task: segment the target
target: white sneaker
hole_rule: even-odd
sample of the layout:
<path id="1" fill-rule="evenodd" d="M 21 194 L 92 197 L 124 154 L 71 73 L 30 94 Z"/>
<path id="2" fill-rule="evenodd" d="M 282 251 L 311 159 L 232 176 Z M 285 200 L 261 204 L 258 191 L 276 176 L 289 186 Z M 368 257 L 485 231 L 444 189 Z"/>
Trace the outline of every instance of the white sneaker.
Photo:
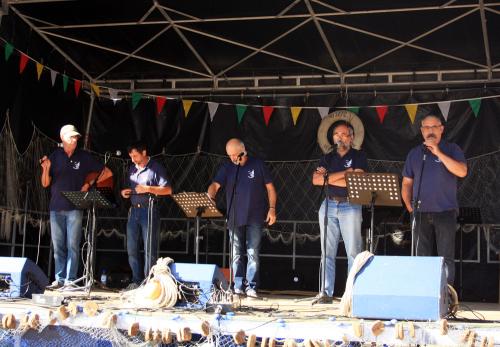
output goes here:
<path id="1" fill-rule="evenodd" d="M 250 288 L 246 290 L 246 294 L 248 298 L 249 297 L 258 298 L 258 295 L 255 289 L 251 288 Z"/>
<path id="2" fill-rule="evenodd" d="M 56 290 L 62 287 L 63 287 L 63 283 L 59 282 L 56 280 L 54 281 L 50 284 L 50 285 L 45 288 L 48 290 Z"/>
<path id="3" fill-rule="evenodd" d="M 239 295 L 244 295 L 245 293 L 242 289 L 236 288 L 234 290 L 234 294 Z"/>

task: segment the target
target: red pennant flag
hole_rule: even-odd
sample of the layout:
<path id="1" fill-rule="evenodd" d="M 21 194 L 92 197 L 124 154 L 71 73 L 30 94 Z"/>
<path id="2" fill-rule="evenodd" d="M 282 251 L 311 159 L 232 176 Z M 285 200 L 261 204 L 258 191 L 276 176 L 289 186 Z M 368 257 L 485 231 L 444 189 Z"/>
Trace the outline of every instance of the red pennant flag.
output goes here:
<path id="1" fill-rule="evenodd" d="M 380 121 L 382 124 L 383 122 L 388 109 L 388 106 L 384 105 L 380 106 L 376 106 L 376 110 Z"/>
<path id="2" fill-rule="evenodd" d="M 81 81 L 79 80 L 74 80 L 74 89 L 76 97 L 78 97 L 81 86 Z"/>
<path id="3" fill-rule="evenodd" d="M 262 109 L 263 109 L 263 113 L 266 126 L 268 126 L 272 113 L 274 109 L 274 106 L 263 106 Z"/>
<path id="4" fill-rule="evenodd" d="M 157 96 L 156 99 L 156 104 L 157 114 L 158 116 L 161 112 L 166 102 L 166 97 Z"/>
<path id="5" fill-rule="evenodd" d="M 20 74 L 22 74 L 27 64 L 29 58 L 28 57 L 28 56 L 22 53 L 21 52 L 20 59 L 19 70 Z"/>

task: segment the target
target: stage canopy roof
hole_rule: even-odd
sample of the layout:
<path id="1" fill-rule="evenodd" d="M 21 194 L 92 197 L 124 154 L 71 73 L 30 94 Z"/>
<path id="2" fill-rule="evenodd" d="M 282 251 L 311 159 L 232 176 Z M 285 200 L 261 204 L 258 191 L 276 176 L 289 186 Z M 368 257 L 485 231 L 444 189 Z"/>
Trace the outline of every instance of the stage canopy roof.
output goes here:
<path id="1" fill-rule="evenodd" d="M 345 88 L 364 90 L 391 88 L 407 89 L 434 86 L 444 87 L 499 86 L 500 79 L 500 2 L 484 0 L 398 1 L 266 0 L 244 1 L 225 0 L 209 1 L 159 0 L 152 1 L 94 0 L 81 1 L 64 0 L 4 0 L 2 8 L 2 37 L 19 49 L 45 65 L 72 76 L 113 88 L 168 95 L 257 93 L 266 91 L 278 94 L 293 91 L 339 90 Z"/>

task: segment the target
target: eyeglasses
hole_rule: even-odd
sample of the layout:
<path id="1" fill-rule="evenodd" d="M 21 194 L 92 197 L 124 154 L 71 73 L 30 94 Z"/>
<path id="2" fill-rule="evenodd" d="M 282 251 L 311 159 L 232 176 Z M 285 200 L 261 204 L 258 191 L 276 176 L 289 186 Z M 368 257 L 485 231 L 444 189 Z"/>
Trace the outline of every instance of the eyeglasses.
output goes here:
<path id="1" fill-rule="evenodd" d="M 431 130 L 433 131 L 441 128 L 443 126 L 441 125 L 434 125 L 432 126 L 421 126 L 421 129 L 426 131 Z"/>

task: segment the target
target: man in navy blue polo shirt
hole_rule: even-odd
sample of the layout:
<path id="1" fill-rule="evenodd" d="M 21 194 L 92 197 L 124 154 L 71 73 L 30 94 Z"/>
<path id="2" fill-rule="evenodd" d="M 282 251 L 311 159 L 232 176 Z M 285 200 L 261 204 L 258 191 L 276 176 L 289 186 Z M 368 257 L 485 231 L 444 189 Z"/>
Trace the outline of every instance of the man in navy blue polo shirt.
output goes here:
<path id="1" fill-rule="evenodd" d="M 154 203 L 152 209 L 150 230 L 151 242 L 151 267 L 155 264 L 157 256 L 157 250 L 159 226 L 160 219 L 158 206 L 152 198 L 156 195 L 160 196 L 164 196 L 172 194 L 172 188 L 165 169 L 160 163 L 148 156 L 145 144 L 138 142 L 128 146 L 128 153 L 132 161 L 127 177 L 126 188 L 121 191 L 121 195 L 125 198 L 130 198 L 131 202 L 127 226 L 127 247 L 129 264 L 132 271 L 132 281 L 127 288 L 128 290 L 137 288 L 139 284 L 143 281 L 144 277 L 148 275 L 150 270 L 147 265 L 148 226 L 148 211 L 150 203 Z M 139 240 L 141 236 L 144 244 L 144 273 L 140 267 L 139 249 Z"/>
<path id="2" fill-rule="evenodd" d="M 326 265 L 326 275 L 324 281 L 324 290 L 317 298 L 318 302 L 323 303 L 331 302 L 334 291 L 335 277 L 335 260 L 341 235 L 343 239 L 348 261 L 348 271 L 349 271 L 357 254 L 361 252 L 362 246 L 361 230 L 362 216 L 362 206 L 350 203 L 347 198 L 347 192 L 345 176 L 346 172 L 363 172 L 367 170 L 367 159 L 364 153 L 353 148 L 354 130 L 350 123 L 343 121 L 339 121 L 333 124 L 333 141 L 335 149 L 321 158 L 319 166 L 313 174 L 312 183 L 317 186 L 321 186 L 328 182 L 328 197 L 324 200 L 318 214 L 322 244 L 324 241 L 324 231 L 325 209 L 327 209 L 328 220 L 325 249 Z"/>
<path id="3" fill-rule="evenodd" d="M 269 172 L 262 160 L 248 156 L 241 140 L 234 138 L 228 141 L 226 145 L 226 151 L 231 161 L 222 165 L 208 188 L 208 194 L 213 200 L 221 187 L 225 190 L 228 209 L 228 227 L 233 238 L 233 261 L 232 265 L 234 280 L 234 290 L 236 294 L 243 294 L 246 290 L 246 295 L 250 297 L 256 297 L 259 278 L 259 255 L 263 226 L 266 221 L 271 226 L 276 220 L 276 192 Z M 243 257 L 246 248 L 247 266 L 245 272 Z M 247 285 L 245 290 L 245 280 Z"/>
<path id="4" fill-rule="evenodd" d="M 457 177 L 464 178 L 467 174 L 467 166 L 463 152 L 458 145 L 441 140 L 444 129 L 440 118 L 434 115 L 428 115 L 422 119 L 421 132 L 424 140 L 423 144 L 412 149 L 408 154 L 403 171 L 402 197 L 408 211 L 413 214 L 415 225 L 415 248 L 417 256 L 433 256 L 434 238 L 436 239 L 437 255 L 444 257 L 446 268 L 447 282 L 452 285 L 454 281 L 455 267 L 454 261 L 455 251 L 455 243 L 456 221 L 458 205 L 457 198 Z M 419 201 L 415 201 L 419 192 Z"/>
<path id="5" fill-rule="evenodd" d="M 51 236 L 54 250 L 55 268 L 55 280 L 47 289 L 57 289 L 64 285 L 69 286 L 76 278 L 78 269 L 80 244 L 82 229 L 82 221 L 83 211 L 76 209 L 74 205 L 60 193 L 64 191 L 87 191 L 95 182 L 86 182 L 87 174 L 98 171 L 97 182 L 105 181 L 113 175 L 111 171 L 87 152 L 77 148 L 77 143 L 81 135 L 74 126 L 69 124 L 62 127 L 60 131 L 60 136 L 63 148 L 57 148 L 49 157 L 45 156 L 40 160 L 42 168 L 41 183 L 43 187 L 51 186 L 51 197 L 49 205 L 50 213 Z"/>

